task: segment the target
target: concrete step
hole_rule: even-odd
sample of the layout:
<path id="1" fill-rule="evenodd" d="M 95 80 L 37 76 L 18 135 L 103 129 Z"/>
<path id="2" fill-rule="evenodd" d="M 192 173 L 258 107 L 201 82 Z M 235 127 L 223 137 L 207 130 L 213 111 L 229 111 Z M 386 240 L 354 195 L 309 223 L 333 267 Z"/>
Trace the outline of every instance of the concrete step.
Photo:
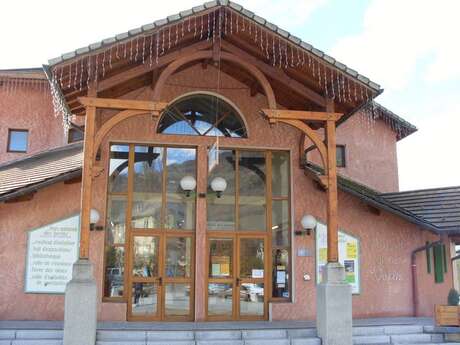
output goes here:
<path id="1" fill-rule="evenodd" d="M 261 329 L 259 330 L 243 330 L 242 333 L 242 338 L 250 340 L 251 339 L 283 339 L 288 337 L 288 334 L 287 330 L 283 329 Z"/>
<path id="2" fill-rule="evenodd" d="M 430 334 L 401 334 L 397 335 L 392 335 L 390 336 L 392 345 L 393 344 L 401 344 L 420 343 L 420 344 L 433 342 L 432 341 L 432 335 Z"/>
<path id="3" fill-rule="evenodd" d="M 382 345 L 391 344 L 390 340 L 390 336 L 386 335 L 363 335 L 361 336 L 353 336 L 353 344 L 358 345 L 371 345 L 369 344 Z"/>

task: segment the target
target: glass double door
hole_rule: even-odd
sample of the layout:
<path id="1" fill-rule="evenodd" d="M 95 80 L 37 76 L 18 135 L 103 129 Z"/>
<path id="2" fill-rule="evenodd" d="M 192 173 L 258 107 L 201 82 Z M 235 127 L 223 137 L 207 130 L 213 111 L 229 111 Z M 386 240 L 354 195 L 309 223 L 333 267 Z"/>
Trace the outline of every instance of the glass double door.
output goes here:
<path id="1" fill-rule="evenodd" d="M 128 292 L 128 316 L 130 320 L 193 320 L 193 315 L 193 244 L 193 236 L 179 236 L 175 234 L 153 234 L 151 232 L 137 233 L 131 236 L 131 246 L 132 250 L 130 264 L 129 286 L 131 287 Z"/>
<path id="2" fill-rule="evenodd" d="M 254 320 L 263 320 L 267 318 L 267 260 L 266 235 L 230 234 L 208 234 L 207 249 L 208 256 L 206 308 L 208 320 L 239 320 L 243 319 Z"/>

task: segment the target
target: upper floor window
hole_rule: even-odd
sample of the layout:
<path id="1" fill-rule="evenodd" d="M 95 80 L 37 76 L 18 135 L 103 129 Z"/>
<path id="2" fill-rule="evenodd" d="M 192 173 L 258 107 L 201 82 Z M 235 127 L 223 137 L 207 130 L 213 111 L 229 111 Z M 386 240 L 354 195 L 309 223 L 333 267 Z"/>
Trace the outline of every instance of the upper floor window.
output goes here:
<path id="1" fill-rule="evenodd" d="M 337 167 L 346 167 L 346 154 L 345 145 L 337 145 L 336 148 L 336 161 Z"/>
<path id="2" fill-rule="evenodd" d="M 81 130 L 79 130 L 75 128 L 70 128 L 68 132 L 68 144 L 80 141 L 84 139 L 84 131 L 83 133 L 84 128 Z"/>
<path id="3" fill-rule="evenodd" d="M 230 104 L 217 96 L 209 94 L 191 94 L 179 99 L 165 109 L 160 120 L 157 132 L 167 134 L 205 136 L 218 136 L 238 138 L 247 138 L 247 132 L 243 121 L 237 110 Z"/>
<path id="4" fill-rule="evenodd" d="M 8 144 L 7 148 L 8 152 L 27 152 L 28 144 L 28 130 L 22 129 L 9 129 L 8 132 Z"/>

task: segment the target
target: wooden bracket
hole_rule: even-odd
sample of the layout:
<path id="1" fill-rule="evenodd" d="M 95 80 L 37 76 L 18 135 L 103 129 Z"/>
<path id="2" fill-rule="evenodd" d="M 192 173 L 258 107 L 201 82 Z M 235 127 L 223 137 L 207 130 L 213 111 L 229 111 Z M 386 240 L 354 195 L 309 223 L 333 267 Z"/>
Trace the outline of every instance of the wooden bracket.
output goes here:
<path id="1" fill-rule="evenodd" d="M 93 166 L 92 173 L 92 177 L 93 179 L 99 177 L 105 170 L 105 168 L 101 166 Z"/>

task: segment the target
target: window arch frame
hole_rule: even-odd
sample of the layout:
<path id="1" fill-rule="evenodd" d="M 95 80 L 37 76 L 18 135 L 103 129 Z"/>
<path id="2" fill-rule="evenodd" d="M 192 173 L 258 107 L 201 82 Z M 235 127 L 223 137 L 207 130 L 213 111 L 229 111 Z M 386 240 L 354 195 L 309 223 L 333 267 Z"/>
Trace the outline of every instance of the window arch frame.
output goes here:
<path id="1" fill-rule="evenodd" d="M 156 122 L 155 129 L 155 134 L 171 136 L 171 135 L 193 137 L 217 137 L 210 135 L 200 135 L 178 134 L 170 134 L 162 132 L 159 132 L 159 126 L 165 115 L 164 113 L 170 106 L 184 98 L 191 96 L 198 95 L 204 95 L 213 96 L 228 104 L 234 109 L 240 120 L 244 126 L 246 134 L 246 137 L 235 137 L 219 136 L 220 138 L 242 140 L 249 139 L 250 136 L 248 123 L 245 117 L 240 109 L 233 101 L 219 93 L 210 91 L 201 90 L 199 91 L 193 91 L 181 94 L 170 101 L 164 109 Z"/>

